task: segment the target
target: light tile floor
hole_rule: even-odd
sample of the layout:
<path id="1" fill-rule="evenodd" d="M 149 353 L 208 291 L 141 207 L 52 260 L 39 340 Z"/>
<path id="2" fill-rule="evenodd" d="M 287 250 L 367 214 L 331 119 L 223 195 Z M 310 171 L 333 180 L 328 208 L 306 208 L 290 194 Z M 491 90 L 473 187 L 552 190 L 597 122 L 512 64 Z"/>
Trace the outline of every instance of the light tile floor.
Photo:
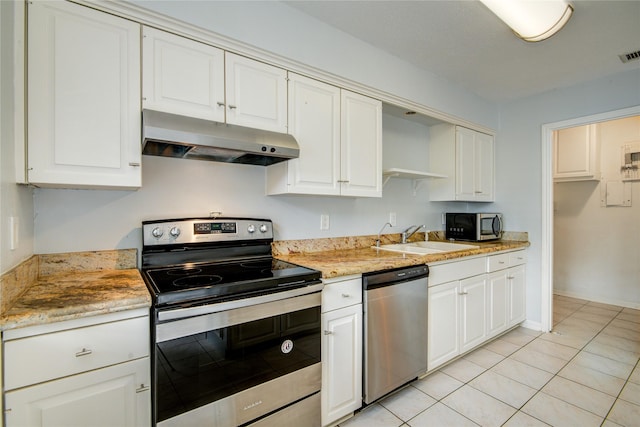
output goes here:
<path id="1" fill-rule="evenodd" d="M 625 308 L 556 295 L 554 299 L 554 332 L 544 334 L 520 327 L 497 339 L 430 375 L 413 383 L 381 401 L 362 410 L 354 417 L 340 424 L 340 427 L 459 426 L 605 426 L 640 426 L 640 310 Z"/>

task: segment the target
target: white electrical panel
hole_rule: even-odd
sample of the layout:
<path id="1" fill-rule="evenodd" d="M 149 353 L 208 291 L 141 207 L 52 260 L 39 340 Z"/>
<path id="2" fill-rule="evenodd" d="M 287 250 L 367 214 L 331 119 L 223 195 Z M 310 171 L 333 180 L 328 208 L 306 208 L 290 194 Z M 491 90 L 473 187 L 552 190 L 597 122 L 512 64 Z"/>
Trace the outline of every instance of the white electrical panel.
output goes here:
<path id="1" fill-rule="evenodd" d="M 621 173 L 623 181 L 629 181 L 640 180 L 640 141 L 622 145 L 621 150 L 622 152 Z"/>

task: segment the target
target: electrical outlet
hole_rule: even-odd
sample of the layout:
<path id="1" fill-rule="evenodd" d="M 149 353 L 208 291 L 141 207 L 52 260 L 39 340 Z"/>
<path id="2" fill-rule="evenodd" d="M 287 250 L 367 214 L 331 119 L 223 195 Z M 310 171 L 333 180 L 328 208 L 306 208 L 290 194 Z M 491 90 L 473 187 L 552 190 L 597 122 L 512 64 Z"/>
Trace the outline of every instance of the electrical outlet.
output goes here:
<path id="1" fill-rule="evenodd" d="M 396 226 L 397 220 L 396 212 L 390 212 L 389 215 L 389 222 L 391 225 L 392 226 Z"/>
<path id="2" fill-rule="evenodd" d="M 442 225 L 446 225 L 446 218 L 445 213 L 442 213 L 441 218 L 441 223 Z"/>
<path id="3" fill-rule="evenodd" d="M 329 230 L 330 226 L 330 219 L 329 214 L 321 214 L 320 223 L 320 230 Z"/>

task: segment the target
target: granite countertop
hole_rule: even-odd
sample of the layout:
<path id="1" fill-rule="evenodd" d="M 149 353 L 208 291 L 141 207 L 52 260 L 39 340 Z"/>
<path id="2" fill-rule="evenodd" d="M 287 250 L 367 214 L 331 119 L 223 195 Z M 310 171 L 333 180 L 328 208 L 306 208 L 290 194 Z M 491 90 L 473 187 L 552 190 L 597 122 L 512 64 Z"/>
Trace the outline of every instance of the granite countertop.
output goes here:
<path id="1" fill-rule="evenodd" d="M 292 263 L 321 271 L 323 278 L 329 278 L 416 265 L 428 264 L 470 256 L 479 255 L 485 255 L 501 251 L 521 249 L 529 246 L 529 241 L 519 241 L 502 240 L 490 242 L 473 242 L 479 248 L 425 255 L 413 254 L 406 254 L 368 247 L 351 249 L 332 249 L 316 251 L 282 251 L 277 254 L 277 258 Z"/>
<path id="2" fill-rule="evenodd" d="M 33 279 L 4 311 L 0 319 L 0 329 L 4 330 L 44 324 L 151 306 L 151 297 L 139 272 L 135 267 L 135 252 L 133 256 L 133 266 L 128 260 L 132 257 L 127 253 L 123 260 L 122 252 L 111 256 L 114 262 L 105 262 L 104 254 L 100 252 L 97 262 L 93 255 L 98 253 L 78 253 L 43 257 L 39 262 L 39 275 Z"/>

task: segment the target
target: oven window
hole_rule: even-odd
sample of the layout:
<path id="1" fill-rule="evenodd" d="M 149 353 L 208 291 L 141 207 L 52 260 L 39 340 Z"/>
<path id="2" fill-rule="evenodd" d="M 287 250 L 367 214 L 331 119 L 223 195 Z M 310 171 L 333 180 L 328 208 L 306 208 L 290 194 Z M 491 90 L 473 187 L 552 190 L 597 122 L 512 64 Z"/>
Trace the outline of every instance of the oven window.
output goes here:
<path id="1" fill-rule="evenodd" d="M 155 344 L 156 381 L 157 423 L 164 420 L 308 366 L 320 362 L 320 307 L 315 307 L 193 335 Z"/>

